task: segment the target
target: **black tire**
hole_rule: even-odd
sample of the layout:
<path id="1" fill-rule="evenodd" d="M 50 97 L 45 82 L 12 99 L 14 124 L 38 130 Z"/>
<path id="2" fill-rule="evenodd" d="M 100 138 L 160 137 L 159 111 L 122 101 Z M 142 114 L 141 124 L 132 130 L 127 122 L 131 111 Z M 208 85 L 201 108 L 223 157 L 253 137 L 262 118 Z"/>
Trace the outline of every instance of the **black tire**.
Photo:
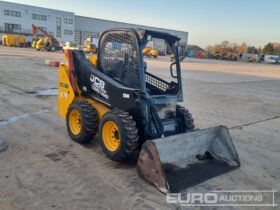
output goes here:
<path id="1" fill-rule="evenodd" d="M 139 137 L 138 132 L 138 130 L 136 126 L 136 122 L 134 121 L 132 116 L 127 112 L 120 110 L 116 109 L 114 110 L 109 112 L 104 115 L 100 122 L 98 136 L 99 134 L 99 143 L 104 153 L 112 160 L 117 161 L 121 161 L 126 159 L 132 155 L 133 155 L 136 150 L 137 150 Z M 103 128 L 104 124 L 109 121 L 113 121 L 117 126 L 120 133 L 119 135 L 120 137 L 120 142 L 119 146 L 115 151 L 111 151 L 106 147 L 102 136 Z"/>
<path id="2" fill-rule="evenodd" d="M 180 118 L 182 122 L 182 130 L 183 134 L 185 132 L 193 131 L 195 127 L 193 118 L 191 114 L 188 109 L 185 108 L 179 105 L 177 105 L 176 108 L 177 116 L 180 117 Z"/>
<path id="3" fill-rule="evenodd" d="M 68 133 L 72 140 L 79 143 L 89 143 L 94 137 L 97 134 L 98 130 L 98 115 L 96 110 L 89 102 L 85 101 L 74 101 L 69 107 L 67 113 L 66 120 L 66 124 Z M 71 112 L 74 108 L 76 110 L 80 113 L 81 123 L 81 131 L 76 135 L 71 131 L 69 123 L 69 116 Z"/>

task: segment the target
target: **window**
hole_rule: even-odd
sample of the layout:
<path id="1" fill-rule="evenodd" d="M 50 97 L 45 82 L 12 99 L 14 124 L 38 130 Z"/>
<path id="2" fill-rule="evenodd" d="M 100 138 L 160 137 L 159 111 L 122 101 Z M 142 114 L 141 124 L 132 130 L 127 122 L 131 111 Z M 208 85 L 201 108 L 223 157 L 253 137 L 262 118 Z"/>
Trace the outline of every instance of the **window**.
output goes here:
<path id="1" fill-rule="evenodd" d="M 32 19 L 41 20 L 46 21 L 47 20 L 47 16 L 46 15 L 32 14 Z"/>
<path id="2" fill-rule="evenodd" d="M 119 82 L 123 85 L 129 87 L 136 88 L 140 88 L 139 69 L 139 64 L 137 58 L 138 58 L 136 41 L 130 32 L 121 31 L 119 32 L 107 32 L 104 37 L 101 41 L 100 54 L 99 60 L 101 69 L 106 75 Z"/>
<path id="3" fill-rule="evenodd" d="M 61 37 L 61 17 L 57 17 L 56 20 L 56 35 L 57 37 Z"/>
<path id="4" fill-rule="evenodd" d="M 73 31 L 71 30 L 64 30 L 64 34 L 67 35 L 73 35 Z"/>
<path id="5" fill-rule="evenodd" d="M 5 23 L 5 32 L 13 33 L 14 32 L 19 32 L 21 29 L 21 25 L 17 24 L 7 23 Z"/>
<path id="6" fill-rule="evenodd" d="M 57 32 L 55 33 L 57 33 L 57 37 L 61 37 L 61 28 L 57 28 Z"/>
<path id="7" fill-rule="evenodd" d="M 71 19 L 69 19 L 65 18 L 64 21 L 65 24 L 73 24 L 73 20 Z"/>
<path id="8" fill-rule="evenodd" d="M 146 88 L 149 95 L 178 95 L 180 88 L 178 78 L 176 77 L 178 70 L 176 65 L 173 66 L 173 73 L 170 70 L 171 66 L 174 61 L 172 59 L 161 66 L 161 72 L 157 72 L 153 70 L 154 66 L 153 62 L 147 57 L 157 57 L 160 55 L 164 55 L 168 52 L 175 55 L 178 50 L 175 43 L 171 45 L 168 37 L 162 39 L 155 37 L 152 35 L 146 35 L 152 37 L 151 41 L 147 43 L 142 49 L 143 59 L 145 63 L 145 76 L 144 74 Z M 143 49 L 150 49 L 147 51 Z M 171 75 L 174 74 L 175 78 Z M 163 77 L 164 74 L 167 77 Z"/>
<path id="9" fill-rule="evenodd" d="M 21 30 L 21 25 L 17 24 L 15 24 L 13 25 L 15 30 Z"/>
<path id="10" fill-rule="evenodd" d="M 61 26 L 61 18 L 57 17 L 56 20 L 56 22 L 57 26 Z"/>
<path id="11" fill-rule="evenodd" d="M 8 10 L 4 10 L 4 15 L 8 16 L 21 17 L 21 12 Z"/>

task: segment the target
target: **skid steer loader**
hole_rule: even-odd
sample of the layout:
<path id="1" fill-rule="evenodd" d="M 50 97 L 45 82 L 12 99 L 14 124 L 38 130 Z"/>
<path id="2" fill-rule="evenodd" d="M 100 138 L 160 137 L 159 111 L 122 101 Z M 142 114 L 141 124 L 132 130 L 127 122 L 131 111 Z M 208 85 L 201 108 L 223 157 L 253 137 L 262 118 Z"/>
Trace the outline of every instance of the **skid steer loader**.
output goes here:
<path id="1" fill-rule="evenodd" d="M 58 91 L 58 112 L 66 121 L 66 125 L 70 138 L 79 143 L 87 143 L 97 135 L 100 146 L 106 155 L 112 160 L 121 161 L 129 158 L 140 150 L 137 166 L 138 175 L 164 193 L 175 191 L 204 181 L 206 175 L 210 175 L 210 178 L 228 170 L 224 170 L 225 166 L 232 168 L 239 167 L 240 163 L 234 146 L 227 128 L 222 126 L 200 130 L 195 130 L 192 116 L 188 110 L 177 104 L 183 101 L 180 61 L 178 54 L 178 37 L 165 33 L 147 30 L 121 29 L 114 29 L 103 32 L 100 38 L 97 55 L 86 58 L 84 52 L 76 50 L 65 50 L 65 64 L 60 64 Z M 168 72 L 149 70 L 148 65 L 143 59 L 142 50 L 152 38 L 163 39 L 175 56 L 175 61 L 168 66 Z M 211 173 L 212 169 L 219 173 Z M 168 64 L 167 60 L 161 62 Z"/>

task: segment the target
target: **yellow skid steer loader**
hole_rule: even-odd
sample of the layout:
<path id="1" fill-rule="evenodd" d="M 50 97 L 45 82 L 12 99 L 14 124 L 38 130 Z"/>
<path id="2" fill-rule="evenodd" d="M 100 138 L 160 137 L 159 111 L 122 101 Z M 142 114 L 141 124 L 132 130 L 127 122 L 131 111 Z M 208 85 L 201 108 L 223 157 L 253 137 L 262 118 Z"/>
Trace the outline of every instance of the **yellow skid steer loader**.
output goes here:
<path id="1" fill-rule="evenodd" d="M 180 64 L 181 60 L 178 55 L 179 38 L 170 34 L 148 30 L 120 29 L 112 29 L 104 32 L 100 37 L 97 55 L 93 55 L 87 59 L 84 52 L 76 50 L 65 50 L 65 64 L 60 64 L 58 91 L 58 112 L 66 121 L 66 125 L 70 138 L 79 143 L 89 143 L 97 134 L 99 144 L 106 155 L 112 160 L 121 161 L 129 158 L 140 150 L 137 166 L 138 175 L 156 187 L 162 192 L 173 192 L 208 179 L 202 173 L 213 177 L 237 167 L 241 164 L 227 128 L 222 126 L 200 130 L 195 130 L 192 116 L 188 110 L 178 104 L 183 101 L 182 85 Z M 168 72 L 158 71 L 148 68 L 149 64 L 144 61 L 142 51 L 153 38 L 164 40 L 169 49 L 175 56 L 175 61 L 168 65 Z M 212 169 L 219 173 L 211 173 Z M 189 179 L 189 183 L 182 183 Z M 195 175 L 197 171 L 200 176 Z"/>

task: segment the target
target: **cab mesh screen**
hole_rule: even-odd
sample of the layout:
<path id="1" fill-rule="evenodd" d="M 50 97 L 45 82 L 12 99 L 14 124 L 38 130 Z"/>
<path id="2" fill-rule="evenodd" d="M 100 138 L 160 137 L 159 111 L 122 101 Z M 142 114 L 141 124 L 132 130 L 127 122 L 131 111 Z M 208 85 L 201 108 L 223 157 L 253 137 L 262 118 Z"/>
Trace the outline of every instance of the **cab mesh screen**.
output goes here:
<path id="1" fill-rule="evenodd" d="M 129 32 L 113 32 L 106 34 L 102 43 L 100 57 L 100 61 L 101 70 L 108 76 L 124 85 L 124 86 L 139 89 L 140 87 L 140 81 L 138 71 L 139 67 L 137 51 L 136 44 Z"/>
<path id="2" fill-rule="evenodd" d="M 145 82 L 162 91 L 165 92 L 169 89 L 169 83 L 159 78 L 154 75 L 147 72 L 146 71 L 145 78 Z"/>

